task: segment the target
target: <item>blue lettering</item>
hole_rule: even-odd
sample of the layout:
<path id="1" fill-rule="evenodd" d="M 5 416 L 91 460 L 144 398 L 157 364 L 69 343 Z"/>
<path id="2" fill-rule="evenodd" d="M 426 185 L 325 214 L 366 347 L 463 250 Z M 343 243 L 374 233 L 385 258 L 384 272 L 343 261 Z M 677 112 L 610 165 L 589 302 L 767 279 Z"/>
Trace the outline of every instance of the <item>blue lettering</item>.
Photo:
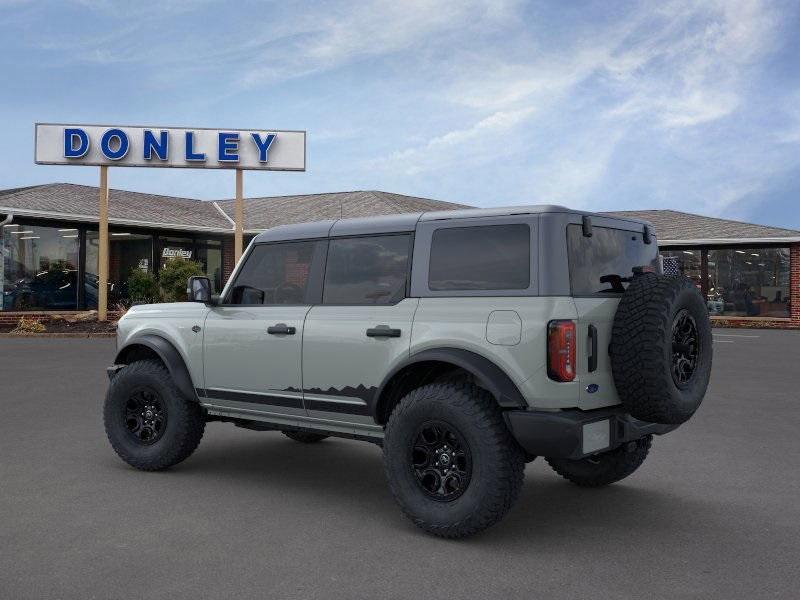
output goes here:
<path id="1" fill-rule="evenodd" d="M 219 143 L 218 154 L 218 158 L 219 162 L 239 162 L 238 148 L 239 138 L 239 133 L 228 133 L 220 132 L 218 136 Z"/>
<path id="2" fill-rule="evenodd" d="M 194 140 L 194 132 L 190 131 L 185 132 L 185 161 L 205 161 L 206 159 L 205 153 L 195 153 L 193 148 Z"/>
<path id="3" fill-rule="evenodd" d="M 85 156 L 90 148 L 89 139 L 85 131 L 79 128 L 64 128 L 64 158 L 79 158 Z"/>
<path id="4" fill-rule="evenodd" d="M 127 154 L 129 147 L 129 141 L 125 132 L 119 129 L 108 129 L 103 135 L 101 139 L 101 150 L 104 156 L 110 160 L 120 160 Z M 111 142 L 114 138 L 118 141 L 117 150 L 111 149 Z"/>
<path id="5" fill-rule="evenodd" d="M 166 161 L 168 154 L 168 132 L 163 130 L 159 132 L 159 137 L 158 141 L 151 130 L 144 130 L 143 151 L 143 159 L 147 160 L 151 160 L 154 151 L 159 160 Z"/>
<path id="6" fill-rule="evenodd" d="M 252 133 L 251 136 L 259 151 L 259 161 L 265 163 L 268 161 L 268 151 L 276 137 L 276 134 L 267 134 L 263 140 L 258 133 Z"/>

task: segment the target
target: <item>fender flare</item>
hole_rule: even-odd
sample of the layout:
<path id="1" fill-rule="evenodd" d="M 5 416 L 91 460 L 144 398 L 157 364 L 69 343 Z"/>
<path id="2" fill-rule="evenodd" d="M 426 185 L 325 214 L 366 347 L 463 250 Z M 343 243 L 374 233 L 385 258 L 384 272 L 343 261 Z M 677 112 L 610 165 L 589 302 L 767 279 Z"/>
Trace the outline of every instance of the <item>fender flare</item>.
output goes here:
<path id="1" fill-rule="evenodd" d="M 439 362 L 448 363 L 463 369 L 473 375 L 483 387 L 493 395 L 500 407 L 507 408 L 522 408 L 527 407 L 527 403 L 517 387 L 507 373 L 486 357 L 468 350 L 456 348 L 435 348 L 413 354 L 406 360 L 399 364 L 385 377 L 374 396 L 376 400 L 373 406 L 373 417 L 378 420 L 378 408 L 380 404 L 380 400 L 389 382 L 402 370 L 417 363 L 432 362 Z"/>
<path id="2" fill-rule="evenodd" d="M 127 350 L 134 346 L 144 346 L 157 354 L 168 370 L 174 383 L 186 398 L 195 401 L 199 400 L 188 369 L 184 360 L 180 353 L 171 342 L 160 336 L 153 334 L 146 334 L 128 340 L 124 346 L 118 350 L 115 360 L 115 364 L 126 364 L 124 357 Z"/>

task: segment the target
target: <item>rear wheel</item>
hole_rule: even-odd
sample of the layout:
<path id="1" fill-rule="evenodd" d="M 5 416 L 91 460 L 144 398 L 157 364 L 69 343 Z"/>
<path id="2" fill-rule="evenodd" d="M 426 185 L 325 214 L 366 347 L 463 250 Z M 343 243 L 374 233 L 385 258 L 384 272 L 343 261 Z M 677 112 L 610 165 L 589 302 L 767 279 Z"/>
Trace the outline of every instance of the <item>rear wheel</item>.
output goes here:
<path id="1" fill-rule="evenodd" d="M 560 475 L 571 482 L 583 487 L 598 487 L 607 485 L 621 480 L 632 474 L 644 461 L 651 447 L 652 437 L 648 435 L 638 440 L 627 443 L 612 451 L 577 460 L 545 458 L 549 465 Z"/>
<path id="2" fill-rule="evenodd" d="M 282 430 L 282 433 L 289 438 L 295 441 L 308 444 L 311 443 L 315 443 L 323 440 L 330 436 L 326 435 L 302 431 Z"/>
<path id="3" fill-rule="evenodd" d="M 417 388 L 402 399 L 390 416 L 383 443 L 385 471 L 392 494 L 408 518 L 425 531 L 444 538 L 460 538 L 476 533 L 498 522 L 509 510 L 518 496 L 524 478 L 524 454 L 509 433 L 494 400 L 489 393 L 466 381 L 443 381 Z"/>
<path id="4" fill-rule="evenodd" d="M 152 471 L 165 469 L 186 459 L 198 446 L 205 429 L 205 420 L 200 406 L 182 395 L 173 382 L 169 373 L 162 363 L 156 360 L 143 360 L 131 363 L 115 375 L 109 387 L 104 406 L 104 423 L 107 436 L 116 453 L 128 464 L 142 470 Z"/>

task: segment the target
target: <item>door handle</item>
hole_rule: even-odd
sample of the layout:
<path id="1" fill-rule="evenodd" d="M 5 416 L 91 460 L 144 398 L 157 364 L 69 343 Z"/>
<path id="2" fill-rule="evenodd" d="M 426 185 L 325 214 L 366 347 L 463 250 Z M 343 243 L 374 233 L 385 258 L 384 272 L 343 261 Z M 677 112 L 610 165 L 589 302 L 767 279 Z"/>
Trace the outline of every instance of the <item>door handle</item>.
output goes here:
<path id="1" fill-rule="evenodd" d="M 391 328 L 386 325 L 379 325 L 375 327 L 367 329 L 366 332 L 367 337 L 392 337 L 396 338 L 401 336 L 401 329 Z"/>
<path id="2" fill-rule="evenodd" d="M 292 326 L 288 326 L 284 323 L 280 323 L 275 325 L 267 327 L 267 333 L 273 335 L 283 334 L 286 335 L 294 335 L 296 332 L 296 328 Z"/>
<path id="3" fill-rule="evenodd" d="M 588 371 L 592 372 L 596 371 L 598 362 L 598 335 L 597 328 L 591 324 L 588 327 L 588 333 L 590 350 L 590 354 L 588 358 Z"/>

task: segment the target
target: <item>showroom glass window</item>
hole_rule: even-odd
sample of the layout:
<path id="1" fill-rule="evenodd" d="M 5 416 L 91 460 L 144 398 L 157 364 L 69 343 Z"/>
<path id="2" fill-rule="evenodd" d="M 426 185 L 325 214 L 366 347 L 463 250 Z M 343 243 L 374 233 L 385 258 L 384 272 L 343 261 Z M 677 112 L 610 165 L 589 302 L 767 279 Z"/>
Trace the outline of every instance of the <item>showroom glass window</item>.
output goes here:
<path id="1" fill-rule="evenodd" d="M 128 231 L 118 231 L 112 230 L 109 234 L 109 300 L 111 304 L 129 299 L 128 281 L 132 273 L 137 270 L 153 273 L 153 239 L 151 235 Z M 87 308 L 96 308 L 98 295 L 98 271 L 99 239 L 97 231 L 86 231 L 84 295 Z"/>
<path id="2" fill-rule="evenodd" d="M 684 250 L 668 250 L 660 252 L 663 260 L 663 271 L 665 275 L 671 275 L 675 276 L 679 275 L 687 277 L 693 281 L 700 289 L 702 285 L 702 249 L 686 249 Z"/>
<path id="3" fill-rule="evenodd" d="M 711 313 L 724 316 L 790 318 L 790 253 L 789 248 L 717 248 L 708 250 L 708 300 Z"/>
<path id="4" fill-rule="evenodd" d="M 222 273 L 222 243 L 220 240 L 206 239 L 198 239 L 196 244 L 197 252 L 197 256 L 196 260 L 200 263 L 204 271 L 211 281 L 212 285 L 212 292 L 217 293 L 221 292 L 223 286 Z"/>
<path id="5" fill-rule="evenodd" d="M 0 283 L 2 294 L 2 309 L 7 310 L 77 310 L 78 294 L 79 236 L 77 229 L 10 224 L 2 227 L 2 259 Z"/>

